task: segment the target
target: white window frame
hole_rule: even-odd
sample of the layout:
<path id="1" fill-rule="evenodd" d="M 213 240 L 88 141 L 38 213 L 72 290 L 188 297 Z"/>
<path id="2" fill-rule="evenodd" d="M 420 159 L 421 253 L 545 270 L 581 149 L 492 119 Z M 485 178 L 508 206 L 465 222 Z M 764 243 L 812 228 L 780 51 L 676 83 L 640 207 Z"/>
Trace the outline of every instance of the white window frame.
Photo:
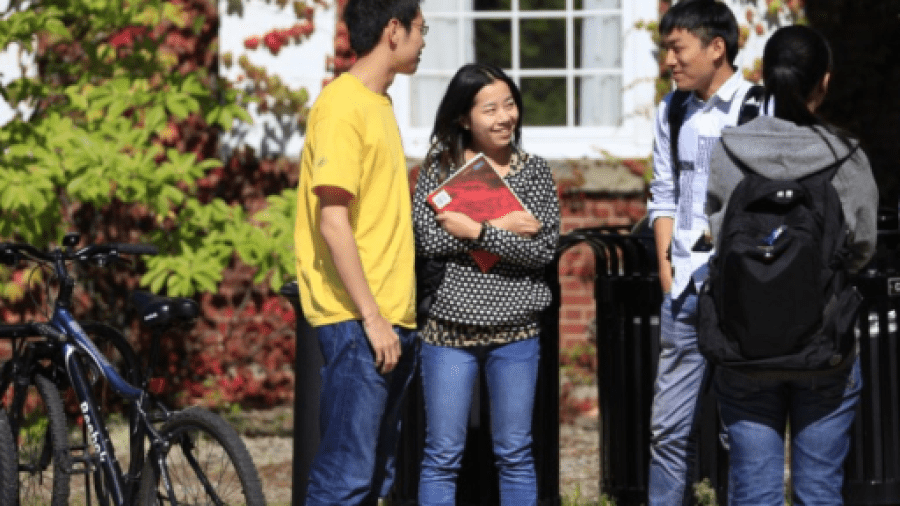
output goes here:
<path id="1" fill-rule="evenodd" d="M 585 75 L 621 74 L 623 83 L 622 106 L 622 120 L 620 126 L 572 126 L 572 115 L 567 113 L 568 126 L 523 127 L 523 143 L 526 150 L 544 157 L 557 159 L 617 157 L 622 158 L 643 158 L 649 156 L 652 145 L 652 119 L 654 110 L 655 80 L 658 76 L 658 65 L 655 58 L 656 49 L 647 30 L 634 26 L 640 21 L 652 21 L 658 19 L 658 0 L 622 0 L 622 7 L 613 11 L 622 16 L 622 70 L 561 68 L 557 69 L 521 69 L 519 63 L 519 19 L 549 18 L 566 19 L 568 32 L 572 31 L 575 17 L 613 12 L 607 9 L 574 12 L 572 0 L 566 0 L 567 10 L 553 11 L 518 11 L 518 0 L 512 0 L 512 69 L 507 69 L 514 80 L 524 77 L 565 77 L 567 85 L 567 111 L 574 110 L 574 77 Z M 431 125 L 415 127 L 411 124 L 412 111 L 409 76 L 398 75 L 390 89 L 406 154 L 413 158 L 423 158 L 428 148 Z M 495 15 L 475 11 L 461 12 L 434 12 L 435 17 L 455 16 L 462 20 L 481 19 L 495 19 Z M 423 71 L 423 75 L 451 77 L 456 68 L 440 71 Z M 567 38 L 567 61 L 574 61 L 572 36 Z M 422 5 L 427 23 L 430 15 L 425 1 Z M 441 44 L 447 41 L 430 40 L 426 36 L 426 44 Z M 464 33 L 466 23 L 458 23 L 460 34 Z M 463 41 L 455 41 L 462 47 Z"/>

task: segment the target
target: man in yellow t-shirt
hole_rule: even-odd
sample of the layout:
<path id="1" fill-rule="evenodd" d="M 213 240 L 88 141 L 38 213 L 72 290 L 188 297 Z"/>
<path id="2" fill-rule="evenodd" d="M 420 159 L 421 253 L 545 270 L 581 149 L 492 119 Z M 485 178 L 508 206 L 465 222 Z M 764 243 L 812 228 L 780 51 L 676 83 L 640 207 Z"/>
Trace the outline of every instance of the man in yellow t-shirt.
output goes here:
<path id="1" fill-rule="evenodd" d="M 310 112 L 301 164 L 295 239 L 301 303 L 304 315 L 316 331 L 324 359 L 320 408 L 321 442 L 310 472 L 305 505 L 373 505 L 391 489 L 399 423 L 400 404 L 416 364 L 414 242 L 405 158 L 392 105 L 386 92 L 397 73 L 412 74 L 417 68 L 427 29 L 417 0 L 349 0 L 344 11 L 351 44 L 359 57 L 349 71 L 324 88 Z"/>

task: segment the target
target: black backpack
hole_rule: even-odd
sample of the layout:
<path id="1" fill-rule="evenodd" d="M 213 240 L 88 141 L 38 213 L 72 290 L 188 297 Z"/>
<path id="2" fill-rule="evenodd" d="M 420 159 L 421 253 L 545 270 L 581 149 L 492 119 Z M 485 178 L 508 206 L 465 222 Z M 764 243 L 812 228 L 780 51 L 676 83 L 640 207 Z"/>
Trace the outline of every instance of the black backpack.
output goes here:
<path id="1" fill-rule="evenodd" d="M 698 343 L 701 353 L 714 364 L 747 371 L 819 371 L 836 368 L 853 355 L 855 340 L 852 330 L 862 297 L 850 283 L 846 263 L 849 256 L 848 232 L 839 197 L 831 182 L 841 165 L 852 153 L 816 173 L 795 180 L 771 180 L 752 171 L 729 153 L 745 175 L 734 190 L 724 213 L 718 250 L 710 261 L 709 277 L 701 290 L 698 302 Z"/>

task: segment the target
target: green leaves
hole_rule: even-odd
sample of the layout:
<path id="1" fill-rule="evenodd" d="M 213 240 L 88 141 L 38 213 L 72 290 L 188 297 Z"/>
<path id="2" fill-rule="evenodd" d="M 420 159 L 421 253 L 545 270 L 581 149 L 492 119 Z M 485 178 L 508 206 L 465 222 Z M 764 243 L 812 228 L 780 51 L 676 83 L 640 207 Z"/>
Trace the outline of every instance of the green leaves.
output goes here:
<path id="1" fill-rule="evenodd" d="M 0 48 L 5 49 L 12 43 L 17 42 L 29 52 L 34 50 L 35 33 L 48 32 L 61 39 L 69 38 L 69 33 L 61 19 L 63 14 L 60 10 L 54 7 L 43 9 L 25 10 L 11 15 L 0 20 Z"/>
<path id="2" fill-rule="evenodd" d="M 275 291 L 286 282 L 296 278 L 296 264 L 293 239 L 296 214 L 296 190 L 285 190 L 282 194 L 270 196 L 267 200 L 268 206 L 254 215 L 252 222 L 235 229 L 240 236 L 234 238 L 238 255 L 247 263 L 259 268 L 254 282 L 261 283 L 268 277 L 270 285 Z M 245 242 L 240 242 L 240 238 L 245 238 Z"/>
<path id="3" fill-rule="evenodd" d="M 148 269 L 141 282 L 154 291 L 187 297 L 199 291 L 216 291 L 224 270 L 239 260 L 256 268 L 255 281 L 277 288 L 295 276 L 293 231 L 296 208 L 296 190 L 269 197 L 266 208 L 249 216 L 240 197 L 226 202 L 216 182 L 223 171 L 219 159 L 202 159 L 210 146 L 196 140 L 214 138 L 216 128 L 231 129 L 235 120 L 251 123 L 252 118 L 242 104 L 260 97 L 239 92 L 228 83 L 201 70 L 183 74 L 183 51 L 167 46 L 156 25 L 179 27 L 177 41 L 208 28 L 210 24 L 171 2 L 156 0 L 47 0 L 0 15 L 0 49 L 15 44 L 35 53 L 41 74 L 0 85 L 0 94 L 14 107 L 21 104 L 35 111 L 32 117 L 15 119 L 0 128 L 0 240 L 23 240 L 42 247 L 73 230 L 103 231 L 158 245 L 161 255 L 145 258 Z M 308 97 L 303 90 L 289 91 L 271 78 L 275 91 L 270 94 L 300 120 Z M 140 223 L 126 232 L 114 228 L 119 225 L 110 215 Z"/>
<path id="4" fill-rule="evenodd" d="M 79 227 L 71 209 L 116 209 L 149 217 L 157 226 L 143 237 L 161 248 L 162 254 L 149 260 L 144 282 L 157 291 L 166 291 L 171 295 L 190 295 L 199 290 L 215 292 L 223 269 L 233 260 L 235 248 L 233 229 L 248 218 L 240 207 L 220 200 L 200 201 L 197 181 L 222 164 L 218 159 L 203 160 L 185 146 L 184 121 L 209 121 L 230 129 L 233 117 L 250 118 L 234 101 L 230 89 L 216 96 L 201 71 L 187 74 L 171 70 L 171 59 L 156 56 L 172 52 L 151 36 L 155 24 L 165 19 L 180 27 L 203 27 L 203 19 L 192 20 L 178 5 L 157 0 L 124 3 L 120 0 L 49 0 L 0 17 L 0 48 L 16 42 L 28 50 L 37 50 L 36 40 L 41 37 L 43 52 L 37 54 L 44 76 L 18 79 L 0 89 L 10 104 L 39 104 L 35 114 L 26 121 L 15 120 L 0 128 L 0 236 L 28 241 L 40 247 Z M 70 40 L 76 32 L 79 39 L 58 48 L 54 44 Z M 91 225 L 94 229 L 112 226 L 108 223 Z"/>
<path id="5" fill-rule="evenodd" d="M 189 296 L 199 289 L 205 291 L 216 291 L 218 283 L 221 279 L 222 268 L 216 250 L 205 248 L 195 249 L 190 244 L 182 243 L 179 249 L 181 255 L 164 257 L 152 257 L 147 260 L 148 272 L 141 280 L 143 284 L 148 285 L 152 291 L 159 293 L 164 289 L 171 296 Z"/>

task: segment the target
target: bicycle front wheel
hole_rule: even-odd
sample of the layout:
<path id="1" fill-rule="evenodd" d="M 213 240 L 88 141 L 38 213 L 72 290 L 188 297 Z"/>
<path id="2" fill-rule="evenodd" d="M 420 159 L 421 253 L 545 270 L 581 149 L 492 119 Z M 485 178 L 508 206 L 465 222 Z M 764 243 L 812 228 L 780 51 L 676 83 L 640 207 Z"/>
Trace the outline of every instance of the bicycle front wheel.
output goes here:
<path id="1" fill-rule="evenodd" d="M 16 449 L 10 425 L 5 410 L 0 409 L 0 498 L 14 498 L 16 494 L 17 481 L 18 479 L 17 472 Z"/>
<path id="2" fill-rule="evenodd" d="M 265 500 L 258 474 L 247 449 L 237 432 L 220 417 L 202 408 L 192 407 L 175 414 L 160 430 L 161 437 L 168 442 L 168 448 L 158 459 L 148 458 L 143 471 L 138 504 L 142 506 L 183 505 L 231 505 L 264 506 Z"/>
<path id="3" fill-rule="evenodd" d="M 15 431 L 13 435 L 17 441 L 19 492 L 19 506 L 67 506 L 69 497 L 71 458 L 63 404 L 56 385 L 41 373 L 35 373 L 29 385 L 15 385 L 13 408 L 9 413 L 11 425 Z"/>

